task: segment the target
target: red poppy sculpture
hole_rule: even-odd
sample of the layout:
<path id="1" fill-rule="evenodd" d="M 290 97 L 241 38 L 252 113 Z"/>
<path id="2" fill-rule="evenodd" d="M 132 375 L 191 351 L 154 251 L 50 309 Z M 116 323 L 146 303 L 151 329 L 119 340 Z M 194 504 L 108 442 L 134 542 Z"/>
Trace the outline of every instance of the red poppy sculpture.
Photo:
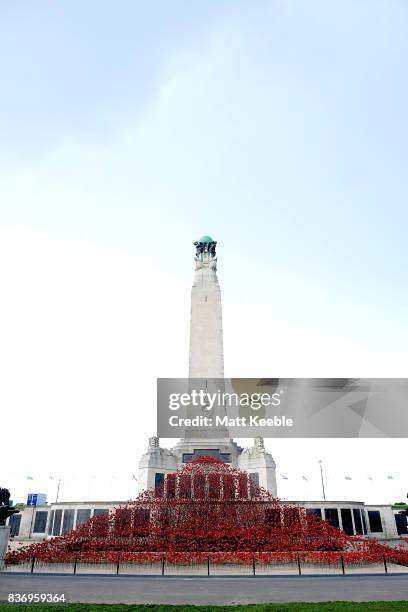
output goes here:
<path id="1" fill-rule="evenodd" d="M 33 557 L 50 562 L 62 562 L 78 558 L 91 561 L 112 562 L 120 557 L 122 561 L 142 563 L 165 558 L 170 561 L 187 562 L 210 555 L 213 562 L 223 563 L 229 561 L 248 563 L 256 557 L 263 562 L 273 559 L 287 560 L 296 557 L 315 562 L 339 561 L 340 556 L 346 555 L 348 561 L 378 562 L 385 554 L 397 563 L 408 565 L 408 550 L 391 548 L 376 541 L 348 535 L 316 515 L 308 514 L 303 507 L 281 502 L 270 493 L 252 482 L 247 473 L 228 465 L 216 458 L 204 456 L 184 465 L 175 473 L 168 475 L 160 488 L 143 492 L 135 500 L 107 515 L 95 517 L 66 535 L 49 539 L 8 553 L 6 563 L 18 563 Z"/>

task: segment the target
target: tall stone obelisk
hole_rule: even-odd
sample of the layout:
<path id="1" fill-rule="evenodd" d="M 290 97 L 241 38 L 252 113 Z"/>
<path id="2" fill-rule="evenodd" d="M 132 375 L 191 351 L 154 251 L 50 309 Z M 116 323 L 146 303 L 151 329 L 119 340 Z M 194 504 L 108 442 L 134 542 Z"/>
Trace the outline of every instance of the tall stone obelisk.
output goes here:
<path id="1" fill-rule="evenodd" d="M 215 393 L 224 390 L 224 364 L 221 293 L 217 275 L 216 241 L 206 235 L 194 243 L 196 250 L 195 259 L 195 271 L 191 295 L 190 336 L 189 367 L 189 378 L 193 388 Z M 229 433 L 226 427 L 215 426 L 211 428 L 185 430 L 185 439 L 207 439 L 207 441 L 224 439 L 226 444 L 229 439 Z M 225 408 L 221 406 L 214 412 L 201 408 L 188 410 L 188 416 L 193 418 L 202 411 L 209 416 L 226 416 Z"/>
<path id="2" fill-rule="evenodd" d="M 189 363 L 189 379 L 206 378 L 212 379 L 217 378 L 221 380 L 224 376 L 224 366 L 221 293 L 217 276 L 216 242 L 208 236 L 204 236 L 195 243 L 196 250 L 195 261 L 195 274 L 191 294 L 190 340 Z"/>

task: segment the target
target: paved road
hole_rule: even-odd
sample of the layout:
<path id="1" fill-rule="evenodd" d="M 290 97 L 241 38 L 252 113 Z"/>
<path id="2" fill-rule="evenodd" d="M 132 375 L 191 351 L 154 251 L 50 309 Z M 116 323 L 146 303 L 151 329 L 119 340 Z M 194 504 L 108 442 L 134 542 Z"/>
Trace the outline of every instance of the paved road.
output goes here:
<path id="1" fill-rule="evenodd" d="M 380 600 L 408 600 L 408 575 L 368 576 L 352 576 L 252 577 L 167 577 L 117 576 L 85 575 L 79 576 L 14 574 L 2 573 L 0 577 L 0 601 L 7 600 L 8 593 L 65 593 L 66 601 L 83 602 L 123 603 L 214 604 L 229 604 L 271 602 L 347 600 L 357 601 Z"/>

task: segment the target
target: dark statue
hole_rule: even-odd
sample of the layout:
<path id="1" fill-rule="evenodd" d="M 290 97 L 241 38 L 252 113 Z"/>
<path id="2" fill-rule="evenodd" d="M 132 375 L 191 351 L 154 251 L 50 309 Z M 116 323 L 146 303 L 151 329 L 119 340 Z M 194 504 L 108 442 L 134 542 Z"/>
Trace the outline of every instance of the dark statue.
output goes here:
<path id="1" fill-rule="evenodd" d="M 194 245 L 196 248 L 196 255 L 199 256 L 204 250 L 204 244 L 200 242 L 195 242 Z"/>
<path id="2" fill-rule="evenodd" d="M 216 241 L 208 242 L 200 242 L 198 241 L 193 243 L 196 248 L 196 256 L 199 257 L 202 253 L 206 252 L 210 254 L 213 258 L 214 257 L 216 256 L 216 246 L 217 242 Z"/>
<path id="3" fill-rule="evenodd" d="M 20 512 L 14 507 L 9 505 L 10 497 L 10 491 L 5 488 L 0 488 L 0 526 L 4 526 L 6 522 L 6 519 L 15 514 Z"/>

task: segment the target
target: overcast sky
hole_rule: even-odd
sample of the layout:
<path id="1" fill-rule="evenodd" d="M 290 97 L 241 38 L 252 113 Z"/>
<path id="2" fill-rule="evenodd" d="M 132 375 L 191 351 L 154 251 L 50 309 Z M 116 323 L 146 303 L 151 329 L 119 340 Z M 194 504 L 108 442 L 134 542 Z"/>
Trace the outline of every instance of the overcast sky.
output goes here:
<path id="1" fill-rule="evenodd" d="M 277 0 L 248 2 L 215 0 L 185 1 L 0 1 L 0 383 L 2 456 L 0 486 L 8 486 L 17 502 L 30 491 L 44 491 L 54 500 L 56 478 L 62 477 L 61 499 L 125 499 L 135 496 L 138 461 L 155 429 L 155 377 L 187 376 L 190 289 L 193 275 L 193 241 L 206 232 L 218 240 L 219 274 L 223 295 L 226 376 L 260 377 L 299 376 L 407 376 L 407 320 L 408 136 L 407 4 L 404 0 L 316 1 Z M 288 499 L 320 499 L 318 458 L 326 464 L 328 498 L 394 502 L 406 497 L 406 440 L 290 441 L 266 442 L 278 464 L 278 492 Z"/>

